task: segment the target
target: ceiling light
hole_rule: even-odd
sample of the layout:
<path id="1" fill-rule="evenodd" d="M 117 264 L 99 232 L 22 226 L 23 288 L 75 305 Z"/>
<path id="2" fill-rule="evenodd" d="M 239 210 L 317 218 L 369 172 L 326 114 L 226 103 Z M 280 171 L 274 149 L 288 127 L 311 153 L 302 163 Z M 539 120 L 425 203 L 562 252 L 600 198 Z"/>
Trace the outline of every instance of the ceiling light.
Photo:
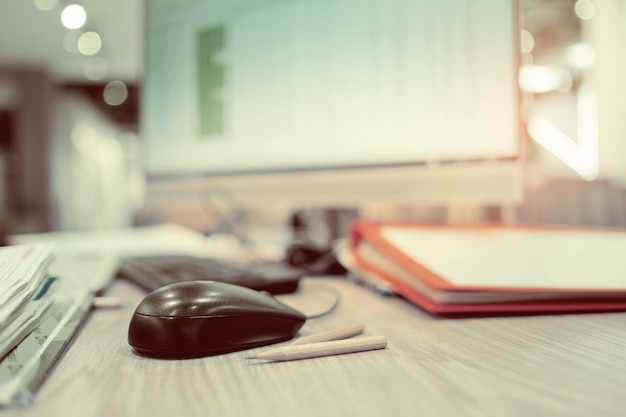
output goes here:
<path id="1" fill-rule="evenodd" d="M 61 19 L 64 26 L 69 29 L 77 29 L 81 27 L 85 24 L 87 16 L 84 8 L 80 5 L 72 4 L 64 8 L 61 15 Z"/>

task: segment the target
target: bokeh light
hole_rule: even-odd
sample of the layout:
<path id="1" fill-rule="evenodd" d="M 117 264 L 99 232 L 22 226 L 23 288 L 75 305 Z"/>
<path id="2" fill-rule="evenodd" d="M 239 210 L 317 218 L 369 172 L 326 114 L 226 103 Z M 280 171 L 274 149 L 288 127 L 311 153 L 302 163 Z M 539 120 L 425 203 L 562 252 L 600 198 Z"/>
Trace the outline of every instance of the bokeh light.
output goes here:
<path id="1" fill-rule="evenodd" d="M 108 83 L 105 87 L 103 91 L 103 98 L 106 103 L 111 106 L 116 106 L 120 105 L 124 103 L 128 97 L 128 89 L 126 85 L 123 81 L 115 80 Z"/>
<path id="2" fill-rule="evenodd" d="M 565 49 L 564 56 L 565 60 L 571 68 L 586 69 L 593 67 L 596 62 L 596 54 L 594 48 L 589 44 L 581 42 L 570 46 Z"/>
<path id="3" fill-rule="evenodd" d="M 525 66 L 520 69 L 519 78 L 520 87 L 526 92 L 539 93 L 545 93 L 558 90 L 565 91 L 572 87 L 573 80 L 571 74 L 567 71 L 561 68 L 546 66 Z"/>
<path id="4" fill-rule="evenodd" d="M 73 4 L 65 7 L 61 15 L 61 20 L 64 26 L 69 29 L 76 29 L 80 28 L 85 24 L 87 17 L 85 9 L 79 5 Z"/>
<path id="5" fill-rule="evenodd" d="M 52 10 L 58 6 L 58 0 L 34 0 L 34 4 L 37 9 L 43 11 L 48 11 Z"/>
<path id="6" fill-rule="evenodd" d="M 575 13 L 579 19 L 584 20 L 588 20 L 592 18 L 595 14 L 595 7 L 594 3 L 590 0 L 577 0 L 574 6 Z"/>
<path id="7" fill-rule="evenodd" d="M 524 53 L 531 53 L 534 48 L 535 41 L 533 36 L 529 31 L 525 30 L 521 30 L 520 40 L 521 52 Z"/>
<path id="8" fill-rule="evenodd" d="M 97 32 L 89 31 L 91 32 L 86 32 L 81 35 L 78 40 L 78 49 L 81 54 L 89 56 L 97 54 L 100 51 L 102 44 L 101 38 Z"/>

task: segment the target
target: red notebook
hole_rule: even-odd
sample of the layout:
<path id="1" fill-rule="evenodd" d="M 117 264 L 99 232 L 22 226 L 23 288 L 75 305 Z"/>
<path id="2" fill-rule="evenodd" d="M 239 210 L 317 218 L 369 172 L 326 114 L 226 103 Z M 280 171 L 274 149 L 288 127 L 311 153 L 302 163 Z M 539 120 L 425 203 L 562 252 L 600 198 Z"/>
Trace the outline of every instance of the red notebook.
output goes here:
<path id="1" fill-rule="evenodd" d="M 396 292 L 428 311 L 435 314 L 568 312 L 579 311 L 626 311 L 626 230 L 620 229 L 545 226 L 510 226 L 491 224 L 457 225 L 432 225 L 409 223 L 377 222 L 360 220 L 352 224 L 352 251 L 359 268 L 375 273 L 392 286 Z"/>

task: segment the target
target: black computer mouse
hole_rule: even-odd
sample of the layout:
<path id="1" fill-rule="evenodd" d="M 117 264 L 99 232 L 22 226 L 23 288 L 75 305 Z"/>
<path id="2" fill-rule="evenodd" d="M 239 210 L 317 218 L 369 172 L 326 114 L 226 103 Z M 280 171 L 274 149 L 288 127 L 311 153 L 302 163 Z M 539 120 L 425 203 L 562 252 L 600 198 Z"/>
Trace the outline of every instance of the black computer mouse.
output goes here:
<path id="1" fill-rule="evenodd" d="M 128 341 L 137 353 L 145 356 L 167 358 L 187 358 L 209 356 L 252 348 L 288 340 L 293 338 L 306 321 L 306 316 L 275 298 L 271 294 L 254 290 L 237 285 L 211 281 L 190 281 L 170 284 L 151 292 L 140 302 L 133 315 L 129 326 Z"/>

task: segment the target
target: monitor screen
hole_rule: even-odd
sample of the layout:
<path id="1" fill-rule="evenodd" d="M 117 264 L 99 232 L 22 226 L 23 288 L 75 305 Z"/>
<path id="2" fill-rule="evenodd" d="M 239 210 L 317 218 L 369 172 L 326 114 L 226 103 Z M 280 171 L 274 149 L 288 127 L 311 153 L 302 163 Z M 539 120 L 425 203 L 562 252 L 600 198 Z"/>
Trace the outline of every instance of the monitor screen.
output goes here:
<path id="1" fill-rule="evenodd" d="M 480 177 L 502 182 L 500 168 L 520 156 L 518 69 L 518 13 L 516 0 L 172 0 L 147 1 L 147 46 L 142 119 L 147 154 L 146 167 L 152 181 L 187 178 L 206 181 L 252 181 L 248 189 L 272 197 L 272 189 L 261 182 L 270 177 L 281 184 L 294 178 L 293 191 L 277 190 L 276 195 L 293 195 L 297 190 L 313 199 L 318 191 L 330 192 L 329 203 L 361 189 L 361 194 L 379 198 L 376 192 L 418 196 L 428 192 L 416 178 L 413 182 L 410 170 L 428 171 L 422 184 L 437 188 L 442 199 L 483 192 L 460 186 L 437 185 L 438 178 L 445 182 L 452 176 L 440 172 L 449 168 L 457 178 L 468 167 L 496 166 L 496 171 L 481 172 Z M 491 200 L 511 191 L 514 183 L 502 183 L 503 191 L 493 190 Z M 397 183 L 407 182 L 408 192 Z M 354 169 L 364 174 L 353 178 Z M 362 187 L 370 178 L 372 187 Z"/>

